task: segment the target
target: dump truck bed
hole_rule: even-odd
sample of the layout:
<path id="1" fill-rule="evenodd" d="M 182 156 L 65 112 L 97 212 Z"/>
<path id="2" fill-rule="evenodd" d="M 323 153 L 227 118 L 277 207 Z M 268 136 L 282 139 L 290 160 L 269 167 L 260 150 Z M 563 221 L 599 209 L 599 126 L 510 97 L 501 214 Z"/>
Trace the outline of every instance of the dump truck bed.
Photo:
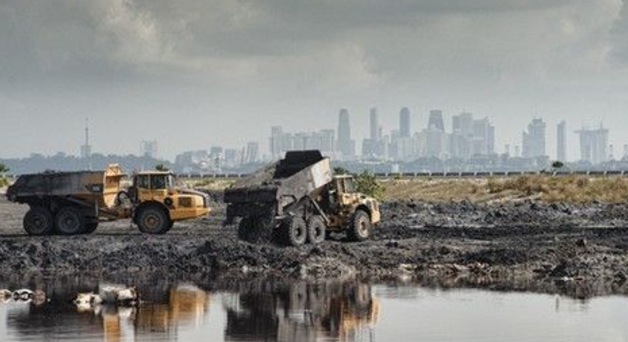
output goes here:
<path id="1" fill-rule="evenodd" d="M 113 207 L 116 195 L 120 190 L 120 182 L 124 175 L 121 170 L 117 165 L 112 165 L 107 170 L 101 171 L 55 172 L 47 172 L 20 176 L 16 182 L 7 189 L 7 196 L 10 201 L 21 203 L 28 203 L 36 199 L 44 199 L 48 197 L 69 197 L 95 204 L 101 207 Z"/>
<path id="2" fill-rule="evenodd" d="M 225 190 L 225 202 L 229 204 L 228 215 L 243 216 L 255 206 L 266 205 L 275 206 L 276 213 L 280 214 L 283 208 L 302 199 L 307 196 L 311 196 L 328 184 L 332 181 L 332 172 L 329 159 L 322 156 L 319 151 L 289 151 L 284 159 L 270 164 Z"/>

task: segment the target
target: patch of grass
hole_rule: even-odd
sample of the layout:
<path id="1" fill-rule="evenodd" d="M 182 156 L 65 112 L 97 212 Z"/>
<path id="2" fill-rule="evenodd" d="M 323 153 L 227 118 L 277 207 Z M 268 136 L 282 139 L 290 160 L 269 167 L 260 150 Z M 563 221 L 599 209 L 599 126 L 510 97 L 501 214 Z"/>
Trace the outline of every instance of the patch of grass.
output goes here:
<path id="1" fill-rule="evenodd" d="M 386 188 L 384 199 L 391 200 L 412 199 L 436 202 L 456 201 L 467 200 L 475 202 L 485 202 L 489 201 L 534 198 L 550 202 L 584 203 L 596 201 L 610 203 L 628 202 L 628 179 L 621 177 L 554 176 L 542 175 L 535 175 L 510 178 L 466 179 L 420 180 L 416 179 L 408 180 L 389 180 L 385 182 Z"/>
<path id="2" fill-rule="evenodd" d="M 9 180 L 6 178 L 2 176 L 0 176 L 0 188 L 5 187 L 9 185 Z"/>
<path id="3" fill-rule="evenodd" d="M 232 184 L 236 182 L 236 179 L 214 178 L 215 179 L 209 178 L 202 178 L 204 179 L 192 180 L 184 180 L 184 183 L 188 186 L 192 188 L 200 188 L 212 190 L 224 190 Z"/>

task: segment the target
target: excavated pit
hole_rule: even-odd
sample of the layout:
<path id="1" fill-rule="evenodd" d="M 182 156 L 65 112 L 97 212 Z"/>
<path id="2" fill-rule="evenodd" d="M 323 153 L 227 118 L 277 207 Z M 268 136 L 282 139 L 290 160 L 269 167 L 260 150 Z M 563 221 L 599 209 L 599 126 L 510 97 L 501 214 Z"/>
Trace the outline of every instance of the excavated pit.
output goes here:
<path id="1" fill-rule="evenodd" d="M 160 236 L 142 235 L 126 221 L 103 223 L 93 235 L 33 237 L 26 236 L 21 227 L 21 219 L 28 206 L 12 204 L 0 197 L 0 277 L 14 281 L 36 277 L 65 277 L 75 275 L 92 275 L 106 279 L 124 277 L 132 279 L 171 279 L 207 283 L 216 278 L 239 279 L 261 277 L 282 277 L 315 280 L 330 278 L 356 278 L 383 281 L 406 281 L 432 287 L 468 287 L 498 290 L 529 291 L 564 294 L 583 298 L 600 295 L 628 294 L 628 205 L 594 203 L 580 205 L 533 202 L 511 202 L 487 205 L 463 202 L 443 204 L 406 202 L 383 203 L 383 218 L 370 241 L 361 243 L 346 242 L 341 235 L 320 245 L 286 248 L 269 244 L 253 245 L 236 239 L 236 226 L 222 227 L 225 211 L 219 193 L 213 193 L 213 213 L 209 218 L 177 224 L 168 234 Z"/>

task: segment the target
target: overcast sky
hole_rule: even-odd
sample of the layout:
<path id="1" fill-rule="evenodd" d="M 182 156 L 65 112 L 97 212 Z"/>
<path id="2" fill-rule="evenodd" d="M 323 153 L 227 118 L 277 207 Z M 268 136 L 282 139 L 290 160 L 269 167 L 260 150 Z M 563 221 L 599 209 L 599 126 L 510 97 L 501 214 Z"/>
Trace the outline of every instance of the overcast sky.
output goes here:
<path id="1" fill-rule="evenodd" d="M 239 146 L 250 140 L 260 141 L 265 149 L 271 125 L 282 125 L 291 130 L 312 130 L 336 126 L 338 108 L 349 108 L 356 138 L 368 135 L 368 108 L 376 105 L 386 131 L 396 127 L 399 108 L 407 105 L 413 113 L 413 130 L 423 129 L 430 109 L 443 109 L 447 119 L 463 110 L 491 118 L 497 126 L 497 150 L 502 153 L 504 144 L 521 145 L 521 131 L 535 115 L 548 120 L 548 151 L 554 156 L 555 124 L 565 118 L 571 132 L 583 125 L 595 126 L 601 121 L 610 129 L 617 155 L 628 140 L 628 6 L 617 0 L 149 0 L 1 0 L 0 5 L 0 157 L 26 156 L 32 152 L 51 154 L 61 151 L 78 154 L 85 116 L 92 122 L 94 150 L 105 153 L 138 153 L 140 140 L 158 140 L 160 155 L 169 159 L 182 150 L 205 149 L 212 145 Z M 569 133 L 570 157 L 575 158 L 578 152 L 576 134 Z"/>

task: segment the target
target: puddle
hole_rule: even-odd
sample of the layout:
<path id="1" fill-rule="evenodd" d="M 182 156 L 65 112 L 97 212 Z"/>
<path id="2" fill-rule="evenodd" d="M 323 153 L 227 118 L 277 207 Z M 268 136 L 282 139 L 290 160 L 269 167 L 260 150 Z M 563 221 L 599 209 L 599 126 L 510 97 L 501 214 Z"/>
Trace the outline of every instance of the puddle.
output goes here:
<path id="1" fill-rule="evenodd" d="M 595 298 L 585 301 L 550 295 L 492 292 L 473 290 L 433 290 L 410 285 L 372 284 L 357 281 L 313 283 L 258 280 L 257 281 L 216 283 L 205 289 L 190 283 L 176 283 L 139 287 L 140 301 L 137 305 L 96 304 L 78 307 L 71 300 L 80 292 L 97 291 L 105 285 L 92 281 L 63 282 L 45 283 L 47 298 L 45 302 L 7 300 L 0 305 L 0 334 L 2 341 L 185 341 L 405 341 L 409 340 L 432 341 L 592 341 L 628 341 L 628 297 Z"/>

